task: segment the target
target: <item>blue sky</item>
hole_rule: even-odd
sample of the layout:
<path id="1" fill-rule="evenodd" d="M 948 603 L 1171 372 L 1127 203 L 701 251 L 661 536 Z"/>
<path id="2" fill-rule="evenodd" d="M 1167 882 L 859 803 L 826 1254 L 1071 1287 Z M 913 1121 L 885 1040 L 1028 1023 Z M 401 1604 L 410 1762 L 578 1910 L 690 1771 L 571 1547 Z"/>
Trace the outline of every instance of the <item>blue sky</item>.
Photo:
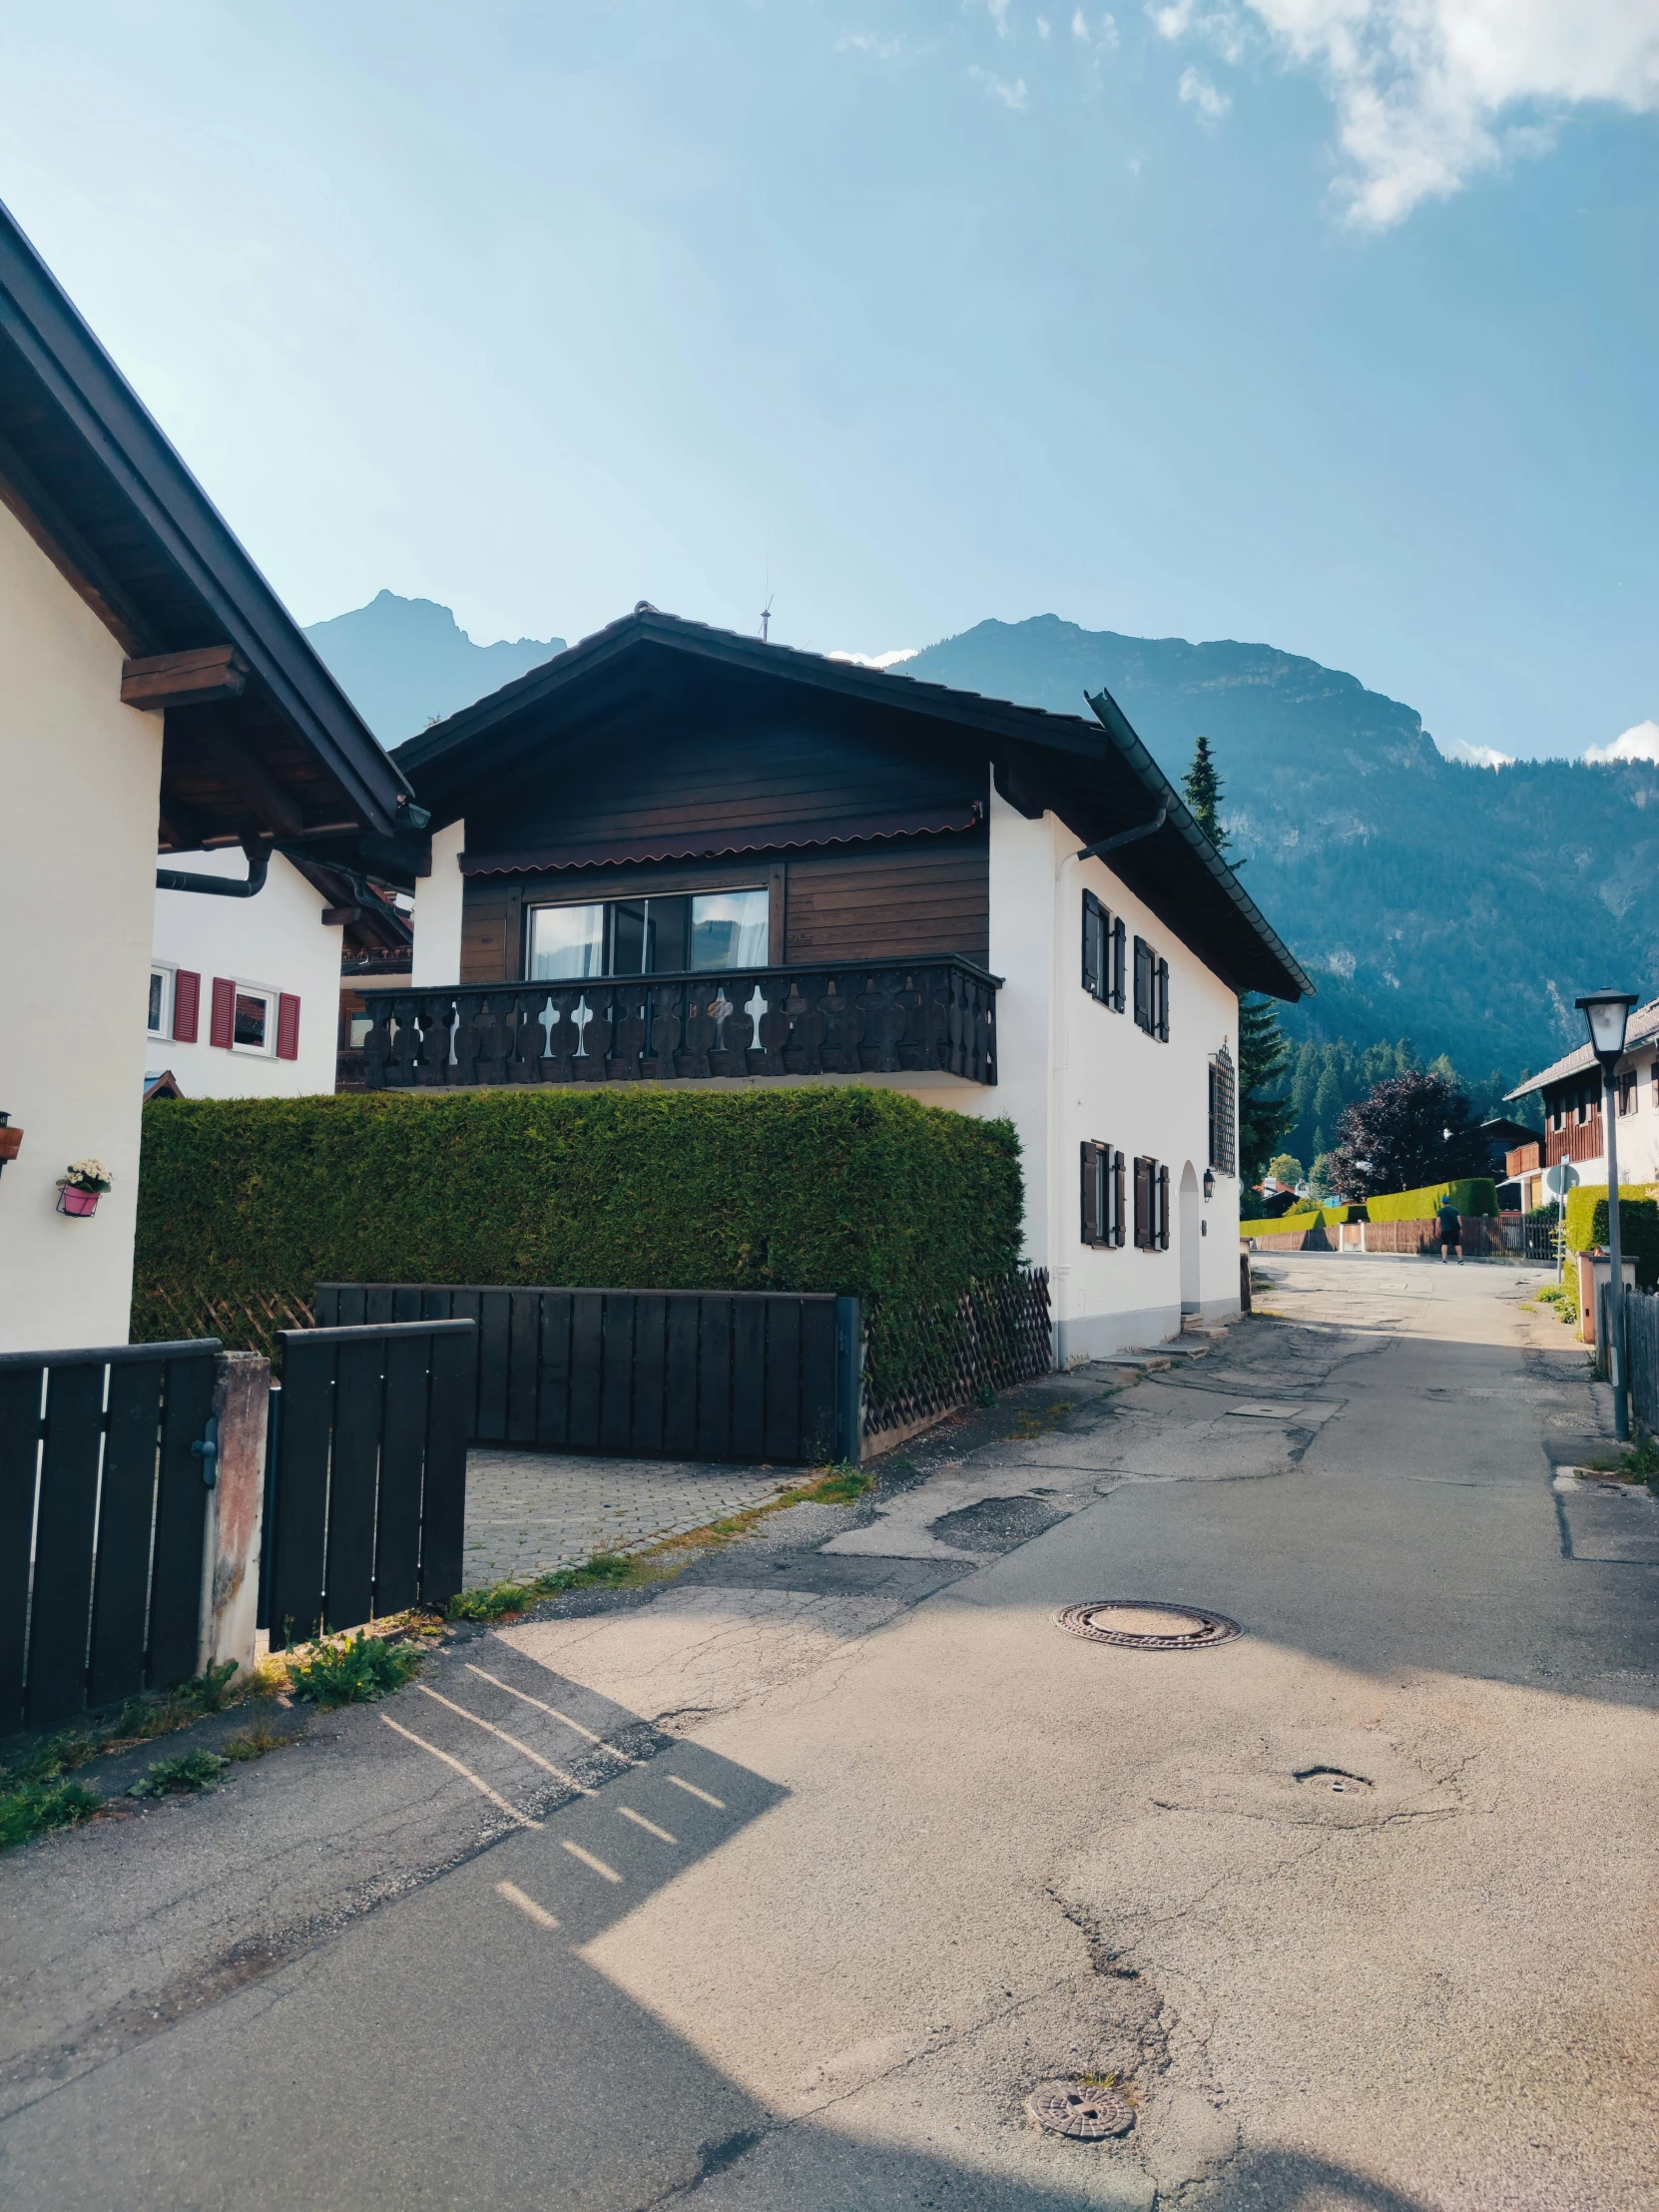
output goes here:
<path id="1" fill-rule="evenodd" d="M 1091 628 L 1267 641 L 1342 668 L 1418 709 L 1438 739 L 1522 754 L 1580 752 L 1659 715 L 1659 0 L 1230 0 L 1078 9 L 1013 0 L 573 0 L 563 5 L 93 0 L 71 12 L 0 0 L 8 120 L 0 192 L 302 622 L 360 605 L 382 587 L 447 602 L 474 637 L 587 633 L 643 596 L 672 611 L 753 630 L 770 578 L 779 639 L 871 654 L 1049 610 Z"/>

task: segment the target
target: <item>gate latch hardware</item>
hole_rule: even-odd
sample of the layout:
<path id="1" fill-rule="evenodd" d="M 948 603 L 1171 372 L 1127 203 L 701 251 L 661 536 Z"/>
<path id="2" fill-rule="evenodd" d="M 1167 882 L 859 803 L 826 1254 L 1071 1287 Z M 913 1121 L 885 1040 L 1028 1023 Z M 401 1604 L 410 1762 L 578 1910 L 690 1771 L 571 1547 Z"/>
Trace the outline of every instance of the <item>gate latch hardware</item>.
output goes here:
<path id="1" fill-rule="evenodd" d="M 210 1415 L 207 1420 L 205 1437 L 192 1442 L 191 1452 L 201 1460 L 204 1485 L 211 1489 L 217 1486 L 217 1462 L 219 1450 L 219 1420 L 217 1415 Z"/>

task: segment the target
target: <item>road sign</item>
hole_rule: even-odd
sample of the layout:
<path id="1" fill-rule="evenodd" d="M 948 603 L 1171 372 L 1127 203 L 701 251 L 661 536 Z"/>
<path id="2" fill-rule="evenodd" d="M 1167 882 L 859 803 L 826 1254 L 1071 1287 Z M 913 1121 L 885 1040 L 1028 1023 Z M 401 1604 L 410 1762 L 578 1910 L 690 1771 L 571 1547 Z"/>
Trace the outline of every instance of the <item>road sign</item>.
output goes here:
<path id="1" fill-rule="evenodd" d="M 1578 1172 L 1570 1162 L 1562 1161 L 1551 1166 L 1545 1171 L 1543 1179 L 1545 1187 L 1554 1198 L 1561 1199 L 1581 1181 Z"/>

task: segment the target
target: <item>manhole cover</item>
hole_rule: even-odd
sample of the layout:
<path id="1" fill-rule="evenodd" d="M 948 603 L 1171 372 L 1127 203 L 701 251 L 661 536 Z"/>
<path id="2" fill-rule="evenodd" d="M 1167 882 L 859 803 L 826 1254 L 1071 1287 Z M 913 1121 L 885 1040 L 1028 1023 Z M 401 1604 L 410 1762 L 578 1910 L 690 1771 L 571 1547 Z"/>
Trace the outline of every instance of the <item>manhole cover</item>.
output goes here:
<path id="1" fill-rule="evenodd" d="M 1371 1790 L 1374 1786 L 1368 1779 L 1332 1767 L 1320 1766 L 1297 1772 L 1295 1779 L 1304 1786 L 1337 1794 L 1359 1793 Z"/>
<path id="2" fill-rule="evenodd" d="M 1208 1648 L 1243 1634 L 1240 1625 L 1229 1618 L 1199 1608 L 1126 1600 L 1104 1600 L 1065 1608 L 1057 1617 L 1058 1626 L 1088 1640 L 1140 1649 L 1170 1651 Z"/>
<path id="3" fill-rule="evenodd" d="M 1126 2132 L 1133 2125 L 1134 2111 L 1125 2098 L 1109 2088 L 1056 2079 L 1039 2085 L 1025 2098 L 1025 2111 L 1042 2129 L 1077 2140 L 1100 2140 Z"/>

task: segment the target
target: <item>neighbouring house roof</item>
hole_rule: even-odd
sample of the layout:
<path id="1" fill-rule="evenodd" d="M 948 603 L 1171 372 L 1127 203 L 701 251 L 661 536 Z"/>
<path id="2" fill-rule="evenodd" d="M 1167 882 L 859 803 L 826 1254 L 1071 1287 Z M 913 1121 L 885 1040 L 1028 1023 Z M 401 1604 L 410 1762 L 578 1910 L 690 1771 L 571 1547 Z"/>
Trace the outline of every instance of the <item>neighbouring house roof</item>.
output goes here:
<path id="1" fill-rule="evenodd" d="M 1513 1100 L 1593 1069 L 1597 1066 L 1592 1046 L 1587 1042 L 1504 1095 L 1507 1100 Z M 1631 1010 L 1626 1033 L 1627 1053 L 1659 1037 L 1659 997 Z"/>
<path id="2" fill-rule="evenodd" d="M 6 210 L 0 206 L 0 498 L 102 620 L 129 655 L 127 694 L 134 661 L 188 655 L 191 705 L 165 705 L 160 846 L 180 852 L 253 834 L 292 839 L 410 881 L 421 850 L 408 818 L 409 789 L 189 470 Z M 150 671 L 151 698 L 169 689 L 165 678 Z M 216 690 L 203 675 L 208 662 L 224 676 Z"/>
<path id="3" fill-rule="evenodd" d="M 323 921 L 343 923 L 342 960 L 349 964 L 368 957 L 378 962 L 385 955 L 397 955 L 407 965 L 413 941 L 412 920 L 385 891 L 357 872 L 318 860 L 303 850 L 284 850 L 294 867 L 327 901 Z"/>
<path id="4" fill-rule="evenodd" d="M 146 1104 L 155 1098 L 181 1099 L 185 1095 L 180 1088 L 172 1070 L 159 1071 L 147 1071 L 144 1077 L 143 1100 Z"/>
<path id="5" fill-rule="evenodd" d="M 1312 980 L 1261 913 L 1105 690 L 1089 703 L 1094 718 L 1064 716 L 751 639 L 642 606 L 503 688 L 406 741 L 392 753 L 437 825 L 463 817 L 506 773 L 522 770 L 554 732 L 562 742 L 603 743 L 607 722 L 649 704 L 667 731 L 699 684 L 744 697 L 750 707 L 816 695 L 877 710 L 871 721 L 946 745 L 960 758 L 967 740 L 990 765 L 1002 796 L 1027 816 L 1053 811 L 1085 844 L 1167 814 L 1160 830 L 1109 855 L 1108 865 L 1179 936 L 1234 986 L 1292 1000 L 1314 993 Z M 479 852 L 472 871 L 600 864 L 631 858 L 703 855 L 714 847 L 707 836 L 658 851 L 590 848 L 586 858 Z M 853 818 L 818 828 L 817 838 L 910 834 L 957 825 L 910 821 L 902 828 L 859 827 Z M 767 848 L 777 849 L 784 829 L 805 841 L 806 825 L 767 830 Z M 760 849 L 752 831 L 741 846 L 727 842 L 720 850 Z"/>

